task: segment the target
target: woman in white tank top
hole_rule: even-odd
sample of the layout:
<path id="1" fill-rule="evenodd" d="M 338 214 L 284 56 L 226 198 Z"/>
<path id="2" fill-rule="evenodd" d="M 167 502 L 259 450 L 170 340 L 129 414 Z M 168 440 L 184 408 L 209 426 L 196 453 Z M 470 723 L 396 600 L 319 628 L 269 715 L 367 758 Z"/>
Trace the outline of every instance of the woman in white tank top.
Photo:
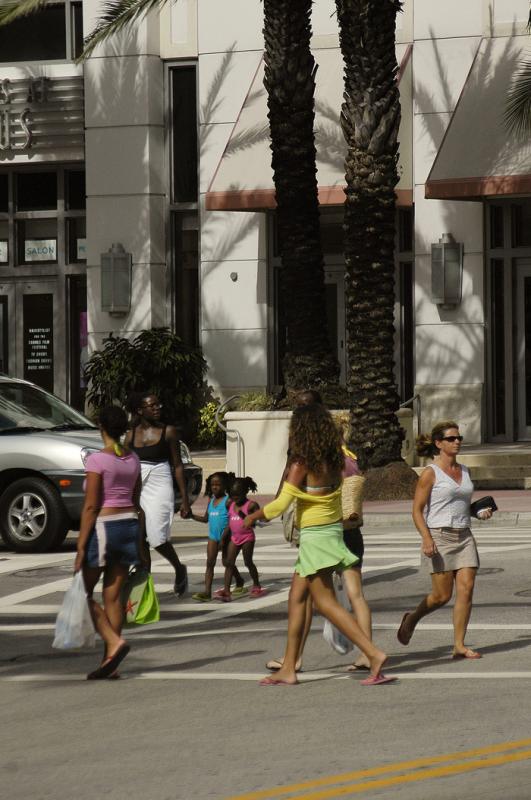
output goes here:
<path id="1" fill-rule="evenodd" d="M 474 584 L 479 561 L 476 543 L 470 528 L 470 508 L 473 486 L 467 467 L 456 462 L 462 441 L 457 424 L 451 420 L 436 424 L 430 436 L 420 436 L 417 442 L 417 453 L 434 458 L 434 462 L 423 471 L 418 482 L 413 503 L 413 520 L 422 538 L 422 561 L 431 574 L 432 589 L 415 610 L 404 615 L 396 637 L 403 646 L 408 644 L 419 621 L 428 614 L 445 605 L 452 597 L 455 584 L 456 596 L 453 615 L 454 639 L 453 658 L 479 659 L 481 654 L 465 645 L 464 641 L 471 613 Z M 481 514 L 483 519 L 489 518 L 493 512 L 487 510 Z"/>

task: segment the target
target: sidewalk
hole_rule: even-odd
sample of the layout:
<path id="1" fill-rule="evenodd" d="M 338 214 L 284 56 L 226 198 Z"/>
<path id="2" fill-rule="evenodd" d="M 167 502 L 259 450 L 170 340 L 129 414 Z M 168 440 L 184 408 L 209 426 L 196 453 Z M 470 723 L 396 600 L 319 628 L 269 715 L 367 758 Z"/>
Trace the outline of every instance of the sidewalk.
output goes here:
<path id="1" fill-rule="evenodd" d="M 531 490 L 492 490 L 492 495 L 496 502 L 498 509 L 491 520 L 483 522 L 473 520 L 474 525 L 479 524 L 490 527 L 531 527 Z M 363 506 L 364 520 L 365 527 L 413 527 L 411 516 L 412 501 L 366 501 Z M 208 499 L 201 495 L 194 504 L 193 508 L 194 514 L 202 514 L 206 510 Z M 250 495 L 261 507 L 273 499 L 273 495 L 258 495 Z M 473 499 L 477 499 L 490 493 L 483 491 L 478 491 L 474 493 Z"/>

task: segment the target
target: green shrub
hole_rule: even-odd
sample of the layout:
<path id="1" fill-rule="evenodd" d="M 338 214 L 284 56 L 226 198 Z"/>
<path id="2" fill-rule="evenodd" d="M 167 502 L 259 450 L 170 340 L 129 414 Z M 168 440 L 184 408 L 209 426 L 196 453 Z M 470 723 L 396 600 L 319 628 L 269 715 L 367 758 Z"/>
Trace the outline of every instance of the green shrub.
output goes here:
<path id="1" fill-rule="evenodd" d="M 219 407 L 219 401 L 214 400 L 207 403 L 199 410 L 199 415 L 197 425 L 197 430 L 196 437 L 198 445 L 205 448 L 216 448 L 224 446 L 225 442 L 225 433 L 218 426 L 215 419 L 216 412 Z"/>
<path id="2" fill-rule="evenodd" d="M 240 396 L 237 402 L 237 408 L 241 411 L 267 411 L 275 409 L 275 399 L 273 396 L 263 392 L 249 392 Z"/>
<path id="3" fill-rule="evenodd" d="M 168 423 L 183 426 L 188 435 L 196 420 L 198 411 L 202 401 L 203 377 L 206 371 L 206 362 L 198 349 L 189 346 L 167 328 L 144 330 L 131 340 L 112 336 L 104 340 L 103 349 L 93 352 L 85 367 L 85 374 L 88 384 L 87 402 L 97 411 L 106 405 L 117 401 L 123 407 L 132 391 L 149 391 L 158 396 L 164 407 L 163 417 Z"/>

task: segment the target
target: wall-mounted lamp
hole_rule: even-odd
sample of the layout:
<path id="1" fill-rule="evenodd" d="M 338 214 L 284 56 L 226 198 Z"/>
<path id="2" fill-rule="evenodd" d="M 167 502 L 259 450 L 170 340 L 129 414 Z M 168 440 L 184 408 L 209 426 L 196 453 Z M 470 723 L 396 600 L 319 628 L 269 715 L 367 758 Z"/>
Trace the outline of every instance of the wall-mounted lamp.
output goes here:
<path id="1" fill-rule="evenodd" d="M 132 255 L 126 252 L 120 242 L 112 245 L 109 251 L 101 255 L 101 308 L 114 316 L 126 315 L 129 311 L 131 303 L 132 263 Z"/>
<path id="2" fill-rule="evenodd" d="M 463 255 L 463 243 L 456 243 L 451 233 L 444 233 L 437 244 L 431 244 L 432 292 L 432 303 L 446 307 L 452 308 L 460 304 L 462 293 Z"/>

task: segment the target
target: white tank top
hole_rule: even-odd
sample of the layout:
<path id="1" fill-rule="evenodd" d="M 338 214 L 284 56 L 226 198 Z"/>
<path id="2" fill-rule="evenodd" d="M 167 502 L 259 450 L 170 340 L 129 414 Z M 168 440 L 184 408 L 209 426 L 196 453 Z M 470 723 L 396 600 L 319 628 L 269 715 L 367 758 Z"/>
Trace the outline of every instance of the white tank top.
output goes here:
<path id="1" fill-rule="evenodd" d="M 457 528 L 465 528 L 470 527 L 470 504 L 474 487 L 468 470 L 466 466 L 461 465 L 462 475 L 461 485 L 457 483 L 436 464 L 430 464 L 429 467 L 435 472 L 435 481 L 424 513 L 428 528 L 440 528 L 444 527 Z"/>

